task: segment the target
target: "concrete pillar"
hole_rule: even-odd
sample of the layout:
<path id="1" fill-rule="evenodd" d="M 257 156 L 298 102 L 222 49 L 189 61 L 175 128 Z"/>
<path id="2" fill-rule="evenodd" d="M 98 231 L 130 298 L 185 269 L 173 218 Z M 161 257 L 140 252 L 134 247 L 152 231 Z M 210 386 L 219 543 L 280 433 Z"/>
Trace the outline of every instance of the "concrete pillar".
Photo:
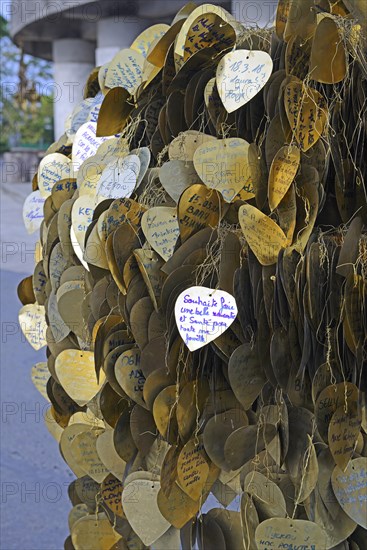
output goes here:
<path id="1" fill-rule="evenodd" d="M 261 28 L 273 26 L 275 19 L 277 4 L 277 0 L 232 0 L 232 7 L 231 11 L 235 18 L 246 27 L 252 27 L 257 26 Z"/>
<path id="2" fill-rule="evenodd" d="M 95 43 L 81 39 L 60 39 L 53 42 L 54 77 L 55 83 L 54 113 L 55 133 L 55 139 L 58 139 L 64 132 L 64 124 L 65 120 L 75 106 L 83 97 L 83 88 L 89 75 L 95 64 Z"/>
<path id="3" fill-rule="evenodd" d="M 138 4 L 138 16 L 142 18 L 154 19 L 160 22 L 169 22 L 176 14 L 187 2 L 183 2 L 182 0 L 156 0 L 152 1 L 143 1 Z M 199 2 L 195 2 L 195 4 L 209 3 L 204 0 L 200 0 Z M 168 21 L 164 20 L 168 17 Z"/>
<path id="4" fill-rule="evenodd" d="M 95 53 L 97 66 L 103 65 L 111 60 L 118 51 L 124 48 L 128 48 L 137 36 L 145 29 L 153 23 L 128 16 L 124 17 L 120 16 L 101 19 L 97 22 L 97 47 Z"/>

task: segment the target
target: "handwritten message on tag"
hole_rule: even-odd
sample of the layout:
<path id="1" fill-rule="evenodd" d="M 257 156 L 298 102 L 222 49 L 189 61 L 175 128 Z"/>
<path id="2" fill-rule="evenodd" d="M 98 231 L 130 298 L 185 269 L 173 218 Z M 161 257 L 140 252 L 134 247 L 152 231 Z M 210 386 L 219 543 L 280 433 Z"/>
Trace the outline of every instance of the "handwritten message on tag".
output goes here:
<path id="1" fill-rule="evenodd" d="M 333 415 L 330 422 L 328 432 L 328 437 L 329 447 L 332 454 L 337 465 L 341 470 L 345 470 L 352 455 L 355 449 L 361 426 L 361 420 L 358 413 L 358 408 L 355 404 L 351 403 L 346 411 L 344 406 L 340 406 Z"/>
<path id="2" fill-rule="evenodd" d="M 349 517 L 365 529 L 367 529 L 367 457 L 361 457 L 352 460 L 344 472 L 341 471 L 337 465 L 333 471 L 331 480 L 334 493 L 340 505 Z"/>
<path id="3" fill-rule="evenodd" d="M 94 208 L 93 207 L 93 199 L 87 195 L 78 198 L 73 205 L 71 216 L 72 221 L 72 225 L 76 239 L 82 251 L 84 252 L 84 241 L 87 230 L 92 221 L 93 217 Z"/>
<path id="4" fill-rule="evenodd" d="M 307 76 L 309 69 L 309 63 L 311 52 L 311 41 L 304 41 L 299 35 L 295 35 L 288 41 L 285 54 L 285 66 L 287 75 L 291 75 L 303 80 Z"/>
<path id="5" fill-rule="evenodd" d="M 128 144 L 123 141 L 118 137 L 112 137 L 108 140 L 103 142 L 98 148 L 96 152 L 96 156 L 108 162 L 110 156 L 125 156 L 128 154 L 129 150 Z"/>
<path id="6" fill-rule="evenodd" d="M 96 430 L 84 431 L 77 434 L 71 442 L 70 447 L 73 456 L 77 463 L 85 472 L 88 475 L 98 483 L 101 483 L 109 473 L 99 458 L 96 448 L 96 442 L 98 437 L 101 432 L 101 429 L 94 429 Z"/>
<path id="7" fill-rule="evenodd" d="M 170 160 L 179 160 L 192 161 L 195 152 L 198 147 L 204 143 L 210 141 L 215 141 L 216 139 L 214 136 L 205 134 L 201 132 L 194 130 L 187 130 L 172 140 L 169 146 L 169 151 L 168 151 Z"/>
<path id="8" fill-rule="evenodd" d="M 51 191 L 55 183 L 63 179 L 72 178 L 73 176 L 73 167 L 69 158 L 59 153 L 55 153 L 48 155 L 41 160 L 38 170 L 38 185 L 41 196 L 46 199 L 51 193 Z"/>
<path id="9" fill-rule="evenodd" d="M 27 340 L 36 351 L 47 345 L 46 336 L 47 325 L 45 318 L 45 307 L 37 304 L 27 304 L 20 309 L 19 314 L 19 321 L 20 327 L 24 335 Z"/>
<path id="10" fill-rule="evenodd" d="M 304 550 L 310 550 L 323 549 L 327 547 L 327 539 L 325 531 L 315 523 L 305 520 L 299 520 L 284 518 L 271 518 L 260 523 L 256 529 L 255 537 L 258 550 L 279 550 L 284 547 L 290 550 L 297 550 L 301 548 Z"/>
<path id="11" fill-rule="evenodd" d="M 239 210 L 239 221 L 245 237 L 250 247 L 259 261 L 263 265 L 271 265 L 275 263 L 281 249 L 287 247 L 287 237 L 278 225 L 270 218 L 253 206 L 247 204 L 241 206 Z"/>
<path id="12" fill-rule="evenodd" d="M 145 382 L 145 378 L 140 366 L 140 356 L 141 354 L 139 348 L 128 350 L 120 355 L 117 360 L 115 366 L 115 376 L 118 383 L 128 396 L 140 405 L 145 407 L 145 403 L 143 397 L 143 387 Z"/>
<path id="13" fill-rule="evenodd" d="M 86 98 L 79 103 L 74 109 L 71 116 L 70 124 L 70 128 L 66 129 L 66 135 L 73 136 L 81 126 L 87 122 L 90 111 L 92 106 L 94 102 L 94 98 Z"/>
<path id="14" fill-rule="evenodd" d="M 195 440 L 192 439 L 184 446 L 180 453 L 177 464 L 178 482 L 183 491 L 195 501 L 199 499 L 204 490 L 205 484 L 209 474 L 209 465 L 205 457 L 205 452 L 203 443 L 196 444 Z"/>
<path id="15" fill-rule="evenodd" d="M 93 99 L 93 102 L 89 113 L 87 118 L 87 122 L 89 121 L 97 123 L 98 119 L 99 112 L 103 101 L 104 96 L 102 92 L 100 90 Z"/>
<path id="16" fill-rule="evenodd" d="M 349 407 L 357 407 L 358 397 L 358 390 L 356 386 L 349 382 L 341 383 L 330 385 L 325 388 L 321 391 L 315 404 L 315 418 L 319 432 L 325 441 L 328 441 L 328 430 L 331 419 L 337 408 L 345 406 L 347 402 Z"/>
<path id="17" fill-rule="evenodd" d="M 95 197 L 97 188 L 99 183 L 102 172 L 106 167 L 108 161 L 98 155 L 94 155 L 83 162 L 78 171 L 77 178 L 77 182 L 79 190 L 79 196 L 85 195 L 89 195 Z"/>
<path id="18" fill-rule="evenodd" d="M 129 155 L 123 158 L 117 158 L 104 169 L 97 187 L 96 196 L 97 201 L 100 202 L 106 199 L 111 198 L 115 199 L 120 198 L 130 197 L 135 188 L 140 168 L 140 161 L 138 155 Z"/>
<path id="19" fill-rule="evenodd" d="M 32 283 L 33 283 L 33 289 L 36 299 L 37 303 L 40 305 L 44 305 L 46 298 L 45 288 L 47 281 L 47 277 L 44 271 L 43 266 L 43 262 L 40 260 L 35 267 Z"/>
<path id="20" fill-rule="evenodd" d="M 116 515 L 120 517 L 124 517 L 122 506 L 122 501 L 121 501 L 123 486 L 122 482 L 116 478 L 112 475 L 108 475 L 103 481 L 101 485 L 101 494 L 103 501 L 108 508 Z"/>
<path id="21" fill-rule="evenodd" d="M 194 54 L 200 50 L 207 47 L 213 47 L 218 52 L 225 48 L 233 45 L 235 38 L 235 34 L 234 30 L 230 25 L 226 24 L 222 18 L 214 13 L 206 13 L 205 15 L 201 12 L 199 16 L 194 20 L 187 34 L 184 46 L 183 60 L 186 61 Z"/>
<path id="22" fill-rule="evenodd" d="M 68 260 L 64 254 L 60 243 L 57 243 L 52 250 L 50 255 L 49 264 L 49 277 L 51 284 L 51 286 L 55 291 L 59 288 L 61 276 L 68 266 Z"/>
<path id="23" fill-rule="evenodd" d="M 31 373 L 31 378 L 33 383 L 36 388 L 47 401 L 49 401 L 49 399 L 46 388 L 47 383 L 50 377 L 50 372 L 46 362 L 40 362 L 35 364 L 32 368 Z"/>
<path id="24" fill-rule="evenodd" d="M 96 137 L 97 122 L 87 122 L 81 126 L 76 133 L 73 144 L 72 151 L 72 160 L 76 167 L 79 167 L 85 160 L 94 155 L 101 144 L 110 138 L 110 136 L 106 137 Z"/>
<path id="25" fill-rule="evenodd" d="M 28 234 L 32 234 L 40 228 L 42 221 L 44 217 L 43 212 L 43 208 L 45 200 L 45 197 L 41 196 L 40 190 L 38 190 L 31 193 L 25 200 L 23 207 L 23 218 L 24 224 Z"/>
<path id="26" fill-rule="evenodd" d="M 279 204 L 285 195 L 293 181 L 300 164 L 300 150 L 294 146 L 284 146 L 276 154 L 271 165 L 269 177 L 268 189 L 269 205 L 271 210 L 274 210 Z"/>
<path id="27" fill-rule="evenodd" d="M 235 32 L 233 28 L 229 23 L 230 14 L 220 7 L 210 4 L 195 8 L 185 21 L 177 37 L 175 45 L 175 57 L 176 65 L 180 66 L 191 56 L 201 49 L 209 46 L 215 47 L 218 52 L 226 47 L 230 47 L 235 42 Z"/>
<path id="28" fill-rule="evenodd" d="M 109 64 L 104 85 L 108 88 L 122 87 L 131 94 L 134 94 L 142 82 L 145 57 L 140 53 L 131 49 L 123 49 L 116 54 Z"/>
<path id="29" fill-rule="evenodd" d="M 63 203 L 67 200 L 73 197 L 74 192 L 77 188 L 77 182 L 74 178 L 70 180 L 68 179 L 66 180 L 61 180 L 54 185 L 51 192 L 52 200 L 53 205 L 54 209 L 59 210 Z"/>
<path id="30" fill-rule="evenodd" d="M 269 54 L 263 51 L 249 50 L 244 50 L 240 49 L 225 55 L 219 63 L 217 69 L 216 80 L 218 91 L 224 106 L 229 113 L 233 112 L 245 104 L 258 94 L 265 85 L 272 73 L 273 67 L 273 62 Z"/>
<path id="31" fill-rule="evenodd" d="M 297 79 L 288 84 L 285 88 L 284 97 L 285 110 L 293 133 L 296 140 L 302 151 L 306 152 L 309 149 L 318 141 L 322 134 L 327 120 L 326 101 L 324 97 L 316 90 L 310 87 L 305 86 L 302 82 Z"/>
<path id="32" fill-rule="evenodd" d="M 105 85 L 106 76 L 108 71 L 109 65 L 109 63 L 105 63 L 105 64 L 101 66 L 98 72 L 98 81 L 101 91 L 104 96 L 107 94 L 108 90 Z"/>
<path id="33" fill-rule="evenodd" d="M 186 240 L 192 235 L 205 227 L 216 227 L 220 218 L 222 202 L 221 201 L 221 196 L 217 191 L 208 189 L 205 185 L 199 184 L 190 186 L 182 194 L 178 204 L 179 223 L 182 242 Z"/>
<path id="34" fill-rule="evenodd" d="M 133 226 L 137 231 L 140 225 L 142 217 L 147 208 L 132 199 L 124 198 L 114 200 L 107 212 L 107 216 L 105 222 L 105 227 L 99 227 L 100 240 L 105 241 L 108 235 L 125 222 L 127 222 Z"/>
<path id="35" fill-rule="evenodd" d="M 78 463 L 75 459 L 70 447 L 71 443 L 77 434 L 81 433 L 83 431 L 87 431 L 91 429 L 91 425 L 86 423 L 84 419 L 87 415 L 84 413 L 76 413 L 70 418 L 68 426 L 64 429 L 60 439 L 60 450 L 62 454 L 64 459 L 70 468 L 77 477 L 82 477 L 85 475 L 85 471 L 80 467 Z"/>
<path id="36" fill-rule="evenodd" d="M 181 293 L 177 299 L 175 306 L 175 316 L 178 329 L 182 338 L 190 351 L 194 351 L 206 345 L 224 333 L 234 321 L 237 315 L 237 305 L 234 297 L 226 292 L 199 286 L 195 286 L 188 289 Z"/>
<path id="37" fill-rule="evenodd" d="M 136 51 L 142 55 L 146 58 L 149 51 L 154 43 L 156 43 L 170 28 L 170 26 L 165 24 L 156 24 L 146 29 L 139 35 L 137 37 L 131 45 L 130 48 Z"/>
<path id="38" fill-rule="evenodd" d="M 172 256 L 179 234 L 179 227 L 177 217 L 176 209 L 168 207 L 153 207 L 144 213 L 142 219 L 142 229 L 147 240 L 152 247 L 164 260 L 168 261 Z"/>
<path id="39" fill-rule="evenodd" d="M 249 143 L 240 138 L 230 138 L 213 142 L 205 143 L 196 149 L 193 160 L 195 168 L 201 179 L 207 186 L 220 192 L 226 202 L 231 202 L 242 189 L 253 193 L 253 187 L 251 173 L 248 160 L 248 155 Z"/>

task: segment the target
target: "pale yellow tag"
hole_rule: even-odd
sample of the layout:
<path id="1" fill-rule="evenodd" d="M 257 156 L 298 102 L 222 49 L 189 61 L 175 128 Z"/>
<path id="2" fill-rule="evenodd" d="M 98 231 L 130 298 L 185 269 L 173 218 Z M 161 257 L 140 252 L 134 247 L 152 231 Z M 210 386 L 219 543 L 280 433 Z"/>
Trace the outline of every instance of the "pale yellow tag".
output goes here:
<path id="1" fill-rule="evenodd" d="M 131 49 L 136 51 L 142 55 L 146 58 L 149 51 L 154 43 L 156 43 L 170 28 L 170 26 L 166 24 L 156 24 L 146 29 L 136 37 L 130 47 Z"/>
<path id="2" fill-rule="evenodd" d="M 347 70 L 346 55 L 341 34 L 336 23 L 332 17 L 324 17 L 318 25 L 316 30 L 312 45 L 310 65 L 310 73 L 312 79 L 322 83 L 331 84 L 337 83 L 344 79 Z"/>
<path id="3" fill-rule="evenodd" d="M 46 388 L 47 383 L 50 377 L 50 372 L 47 365 L 47 362 L 41 362 L 36 364 L 32 367 L 31 374 L 31 378 L 33 383 L 36 388 L 47 401 L 49 401 L 49 399 Z"/>
<path id="4" fill-rule="evenodd" d="M 99 513 L 97 514 L 93 514 L 83 517 L 74 523 L 71 532 L 72 543 L 73 543 L 75 550 L 109 550 L 121 539 L 121 535 L 115 531 L 104 513 Z"/>
<path id="5" fill-rule="evenodd" d="M 316 143 L 323 133 L 327 118 L 326 102 L 324 97 L 316 90 L 310 87 L 306 86 L 296 78 L 285 87 L 284 96 L 285 109 L 293 135 L 302 151 L 306 152 L 309 149 Z"/>
<path id="6" fill-rule="evenodd" d="M 220 61 L 217 68 L 216 78 L 217 88 L 224 106 L 228 113 L 235 111 L 248 102 L 261 91 L 272 74 L 273 66 L 273 62 L 270 56 L 267 52 L 254 50 L 239 49 L 225 55 Z"/>
<path id="7" fill-rule="evenodd" d="M 121 354 L 118 358 L 115 365 L 115 376 L 118 383 L 130 398 L 141 406 L 145 407 L 145 403 L 143 397 L 143 389 L 145 378 L 141 369 L 140 368 L 140 350 L 136 347 Z"/>
<path id="8" fill-rule="evenodd" d="M 79 459 L 74 457 L 74 455 L 71 449 L 71 444 L 75 437 L 79 434 L 83 432 L 91 430 L 91 425 L 79 422 L 74 422 L 70 425 L 70 421 L 67 427 L 64 429 L 60 439 L 60 450 L 65 461 L 74 474 L 78 477 L 81 477 L 85 475 L 85 470 L 81 467 Z"/>
<path id="9" fill-rule="evenodd" d="M 36 351 L 47 345 L 46 336 L 47 325 L 45 318 L 45 307 L 40 305 L 36 304 L 27 304 L 20 309 L 18 318 L 21 330 L 27 340 Z"/>
<path id="10" fill-rule="evenodd" d="M 116 451 L 114 444 L 114 430 L 110 429 L 107 429 L 97 437 L 96 448 L 99 457 L 102 462 L 107 470 L 113 474 L 117 479 L 122 479 L 125 471 L 126 466 L 126 462 L 120 457 Z"/>
<path id="11" fill-rule="evenodd" d="M 32 192 L 26 199 L 23 206 L 23 221 L 28 234 L 32 234 L 39 229 L 44 218 L 44 212 L 43 210 L 45 201 L 45 197 L 41 197 L 41 192 L 38 190 Z"/>
<path id="12" fill-rule="evenodd" d="M 276 154 L 271 165 L 269 177 L 268 188 L 269 205 L 271 210 L 274 210 L 279 204 L 288 190 L 296 174 L 300 164 L 300 151 L 298 147 L 292 146 L 284 146 Z"/>
<path id="13" fill-rule="evenodd" d="M 170 524 L 162 515 L 158 507 L 157 499 L 160 488 L 160 483 L 156 481 L 137 479 L 126 486 L 123 491 L 122 498 L 122 503 L 124 512 L 132 528 L 146 546 L 150 546 L 166 532 L 169 528 Z M 139 498 L 132 498 L 133 494 L 139 495 Z"/>
<path id="14" fill-rule="evenodd" d="M 207 186 L 220 192 L 226 202 L 231 202 L 242 189 L 251 193 L 253 192 L 253 187 L 248 157 L 249 143 L 240 138 L 231 138 L 207 143 L 205 143 L 197 148 L 194 154 L 194 166 L 201 179 Z"/>
<path id="15" fill-rule="evenodd" d="M 96 154 L 88 159 L 82 163 L 78 171 L 77 176 L 77 182 L 79 190 L 79 197 L 86 195 L 93 197 L 95 197 L 96 193 L 96 189 L 100 179 L 101 175 L 107 164 L 107 159 L 100 155 Z"/>
<path id="16" fill-rule="evenodd" d="M 57 357 L 55 362 L 56 374 L 61 384 L 70 397 L 80 405 L 83 406 L 89 402 L 96 394 L 102 386 L 105 378 L 104 372 L 100 371 L 100 379 L 97 383 L 94 360 L 94 353 L 89 351 L 73 350 L 63 350 Z"/>
<path id="17" fill-rule="evenodd" d="M 240 206 L 239 213 L 239 221 L 244 235 L 250 247 L 257 258 L 262 265 L 271 265 L 275 263 L 281 249 L 287 247 L 287 240 L 286 236 L 277 224 L 271 219 L 255 207 L 248 204 Z"/>
<path id="18" fill-rule="evenodd" d="M 143 81 L 143 70 L 145 58 L 142 54 L 132 49 L 123 49 L 117 53 L 111 61 L 110 61 L 106 76 L 105 83 L 106 88 L 122 87 L 131 94 L 134 94 Z"/>
<path id="19" fill-rule="evenodd" d="M 40 162 L 38 170 L 38 185 L 41 196 L 47 198 L 51 193 L 54 184 L 63 179 L 72 178 L 73 176 L 73 167 L 70 159 L 64 155 L 57 153 L 53 153 L 45 156 Z"/>
<path id="20" fill-rule="evenodd" d="M 171 141 L 168 152 L 170 160 L 176 160 L 193 161 L 194 154 L 197 148 L 208 141 L 215 141 L 216 139 L 214 136 L 202 133 L 202 132 L 194 130 L 188 130 L 181 133 Z"/>
<path id="21" fill-rule="evenodd" d="M 176 208 L 161 206 L 161 207 L 152 207 L 143 214 L 141 225 L 145 236 L 152 248 L 165 260 L 169 260 L 173 253 L 179 234 L 179 227 Z"/>
<path id="22" fill-rule="evenodd" d="M 235 33 L 233 28 L 229 22 L 233 20 L 231 14 L 222 8 L 211 4 L 203 4 L 192 11 L 185 21 L 176 39 L 174 52 L 176 62 L 180 65 L 196 52 L 203 48 L 217 44 L 219 50 L 223 49 L 226 45 L 230 46 L 235 38 Z M 216 22 L 216 31 L 212 37 L 210 31 Z M 227 22 L 227 25 L 223 25 L 223 21 Z M 181 57 L 182 62 L 178 61 Z"/>
<path id="23" fill-rule="evenodd" d="M 76 200 L 73 205 L 71 215 L 72 223 L 72 227 L 77 241 L 82 253 L 84 253 L 85 247 L 84 242 L 86 233 L 88 228 L 92 221 L 94 210 L 94 200 L 88 195 L 83 195 Z M 75 249 L 75 253 L 78 254 L 76 250 Z"/>
<path id="24" fill-rule="evenodd" d="M 75 435 L 70 444 L 70 448 L 73 456 L 78 465 L 83 469 L 86 475 L 88 475 L 98 483 L 101 483 L 109 473 L 100 459 L 96 449 L 96 441 L 101 432 L 101 429 L 92 429 L 87 431 L 83 431 Z"/>
<path id="25" fill-rule="evenodd" d="M 270 518 L 260 523 L 256 530 L 255 534 L 256 542 L 258 550 L 268 550 L 269 546 L 268 541 L 272 542 L 271 549 L 278 550 L 284 547 L 284 540 L 291 540 L 293 547 L 297 548 L 301 547 L 306 548 L 325 549 L 327 546 L 327 540 L 325 532 L 322 528 L 315 523 L 309 521 L 290 518 Z"/>
<path id="26" fill-rule="evenodd" d="M 97 150 L 101 144 L 107 140 L 111 139 L 112 136 L 97 137 L 96 134 L 97 126 L 97 122 L 88 121 L 77 130 L 73 143 L 72 152 L 72 158 L 76 173 L 78 170 L 80 165 L 86 160 L 96 154 Z"/>
<path id="27" fill-rule="evenodd" d="M 179 455 L 177 465 L 177 481 L 183 491 L 195 501 L 199 499 L 202 494 L 205 493 L 205 484 L 209 474 L 209 465 L 205 457 L 205 452 L 203 442 L 196 442 L 195 439 L 192 439 L 186 443 Z"/>

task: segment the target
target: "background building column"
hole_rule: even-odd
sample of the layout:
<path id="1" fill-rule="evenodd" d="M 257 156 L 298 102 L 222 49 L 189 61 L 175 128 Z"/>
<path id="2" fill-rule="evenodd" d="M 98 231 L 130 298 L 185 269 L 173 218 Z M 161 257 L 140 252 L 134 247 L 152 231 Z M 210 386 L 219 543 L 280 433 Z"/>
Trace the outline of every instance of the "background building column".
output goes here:
<path id="1" fill-rule="evenodd" d="M 277 0 L 232 0 L 232 6 L 231 11 L 235 18 L 246 27 L 250 27 L 257 26 L 262 28 L 267 26 L 270 27 L 274 24 L 277 5 Z"/>
<path id="2" fill-rule="evenodd" d="M 61 39 L 53 41 L 54 77 L 55 82 L 54 101 L 54 111 L 55 139 L 58 139 L 64 132 L 64 124 L 67 117 L 73 109 L 76 104 L 83 98 L 83 88 L 89 75 L 95 64 L 95 46 L 94 42 L 74 38 L 72 39 Z"/>
<path id="3" fill-rule="evenodd" d="M 152 24 L 148 21 L 129 16 L 119 16 L 101 19 L 97 23 L 97 47 L 95 53 L 96 66 L 102 65 L 110 61 L 118 51 L 124 48 L 128 48 L 134 40 L 141 32 Z"/>

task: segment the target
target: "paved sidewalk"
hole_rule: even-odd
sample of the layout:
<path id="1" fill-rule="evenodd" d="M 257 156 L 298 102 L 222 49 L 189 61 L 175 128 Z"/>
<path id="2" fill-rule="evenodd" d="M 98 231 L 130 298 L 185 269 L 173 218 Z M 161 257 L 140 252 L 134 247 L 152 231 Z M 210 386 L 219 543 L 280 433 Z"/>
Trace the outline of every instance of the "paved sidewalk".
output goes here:
<path id="1" fill-rule="evenodd" d="M 22 211 L 24 200 L 32 191 L 31 184 L 6 184 L 2 183 L 0 186 L 0 210 L 1 232 L 1 268 L 10 272 L 31 274 L 34 267 L 34 256 L 35 244 L 38 239 L 38 232 L 29 236 L 24 227 L 22 215 Z"/>
<path id="2" fill-rule="evenodd" d="M 31 368 L 37 362 L 44 360 L 45 351 L 35 352 L 22 336 L 19 330 L 17 317 L 20 306 L 17 296 L 17 286 L 21 279 L 32 272 L 33 266 L 32 254 L 37 235 L 27 235 L 22 222 L 22 208 L 24 199 L 32 189 L 28 184 L 1 185 L 0 211 L 1 215 L 1 246 L 2 250 L 0 279 L 1 297 L 1 327 L 2 331 L 0 380 L 1 387 L 1 527 L 0 550 L 62 550 L 64 541 L 68 533 L 67 517 L 71 506 L 67 494 L 67 486 L 74 477 L 60 456 L 58 445 L 44 426 L 43 415 L 47 409 L 47 403 L 33 386 L 30 377 Z"/>

